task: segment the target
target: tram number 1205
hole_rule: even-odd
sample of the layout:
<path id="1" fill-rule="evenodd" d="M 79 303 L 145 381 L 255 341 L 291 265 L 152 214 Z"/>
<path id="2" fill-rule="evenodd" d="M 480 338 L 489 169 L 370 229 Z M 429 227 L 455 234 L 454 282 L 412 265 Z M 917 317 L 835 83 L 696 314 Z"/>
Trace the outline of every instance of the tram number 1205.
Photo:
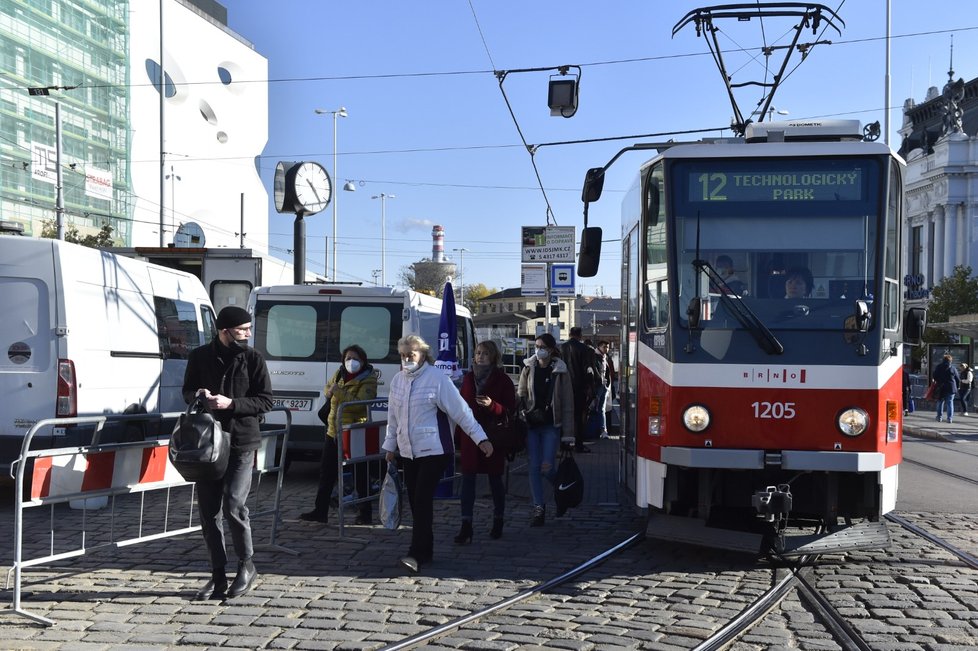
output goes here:
<path id="1" fill-rule="evenodd" d="M 794 402 L 754 402 L 752 405 L 754 412 L 754 417 L 758 419 L 790 419 L 794 418 L 796 414 Z"/>

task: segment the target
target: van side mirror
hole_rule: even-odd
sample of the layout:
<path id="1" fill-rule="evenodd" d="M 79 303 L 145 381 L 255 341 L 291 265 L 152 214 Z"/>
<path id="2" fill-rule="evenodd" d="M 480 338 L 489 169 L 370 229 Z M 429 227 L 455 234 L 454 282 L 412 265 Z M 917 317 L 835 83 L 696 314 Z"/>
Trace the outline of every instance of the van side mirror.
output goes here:
<path id="1" fill-rule="evenodd" d="M 599 227 L 585 227 L 582 232 L 578 263 L 577 275 L 581 277 L 592 277 L 597 274 L 599 266 L 602 240 L 602 229 Z"/>
<path id="2" fill-rule="evenodd" d="M 585 204 L 597 201 L 601 197 L 605 175 L 605 169 L 600 167 L 598 168 L 592 168 L 587 171 L 582 191 L 582 200 Z"/>
<path id="3" fill-rule="evenodd" d="M 908 310 L 904 318 L 903 331 L 903 339 L 905 343 L 917 345 L 921 343 L 926 325 L 926 308 L 914 307 Z"/>

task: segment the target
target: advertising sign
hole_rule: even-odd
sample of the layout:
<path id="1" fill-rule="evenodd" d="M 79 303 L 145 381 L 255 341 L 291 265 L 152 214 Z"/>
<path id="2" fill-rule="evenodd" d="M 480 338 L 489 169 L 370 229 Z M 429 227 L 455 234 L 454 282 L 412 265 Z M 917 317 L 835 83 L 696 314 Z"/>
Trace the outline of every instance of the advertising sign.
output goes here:
<path id="1" fill-rule="evenodd" d="M 93 167 L 87 167 L 85 171 L 86 176 L 85 193 L 89 197 L 111 201 L 113 197 L 112 172 L 108 170 L 103 170 Z"/>
<path id="2" fill-rule="evenodd" d="M 31 169 L 31 175 L 34 180 L 40 181 L 52 184 L 56 184 L 57 180 L 56 149 L 39 143 L 31 143 L 32 158 Z"/>
<path id="3" fill-rule="evenodd" d="M 522 226 L 522 262 L 575 263 L 575 227 L 543 226 Z"/>

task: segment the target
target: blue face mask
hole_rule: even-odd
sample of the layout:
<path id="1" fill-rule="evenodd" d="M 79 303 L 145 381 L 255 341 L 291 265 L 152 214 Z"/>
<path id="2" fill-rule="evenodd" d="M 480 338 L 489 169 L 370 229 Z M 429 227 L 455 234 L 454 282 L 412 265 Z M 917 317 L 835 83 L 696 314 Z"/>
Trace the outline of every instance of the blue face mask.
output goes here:
<path id="1" fill-rule="evenodd" d="M 545 348 L 537 348 L 536 351 L 536 356 L 540 361 L 544 361 L 550 358 L 550 353 L 549 349 Z"/>

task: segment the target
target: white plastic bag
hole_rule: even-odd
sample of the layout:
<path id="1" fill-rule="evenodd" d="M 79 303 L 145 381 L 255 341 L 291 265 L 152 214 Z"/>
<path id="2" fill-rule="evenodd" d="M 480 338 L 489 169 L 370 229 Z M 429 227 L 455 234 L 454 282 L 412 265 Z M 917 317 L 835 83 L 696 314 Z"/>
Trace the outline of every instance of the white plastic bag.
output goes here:
<path id="1" fill-rule="evenodd" d="M 401 520 L 401 502 L 400 498 L 401 488 L 401 482 L 396 463 L 391 460 L 388 464 L 387 473 L 381 487 L 379 502 L 380 520 L 384 527 L 390 530 L 395 530 L 399 527 Z"/>

